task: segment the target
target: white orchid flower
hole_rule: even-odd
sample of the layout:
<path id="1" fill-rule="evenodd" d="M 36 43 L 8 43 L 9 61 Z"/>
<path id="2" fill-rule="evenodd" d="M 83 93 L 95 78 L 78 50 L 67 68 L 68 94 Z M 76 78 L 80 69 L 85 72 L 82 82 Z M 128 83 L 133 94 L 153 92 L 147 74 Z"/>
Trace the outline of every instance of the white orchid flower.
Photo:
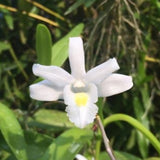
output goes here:
<path id="1" fill-rule="evenodd" d="M 69 59 L 71 70 L 71 75 L 63 69 L 59 67 L 55 66 L 46 66 L 38 64 L 33 64 L 33 73 L 37 76 L 42 77 L 44 80 L 36 84 L 30 85 L 30 94 L 31 98 L 42 101 L 55 101 L 59 99 L 64 99 L 64 103 L 67 105 L 66 110 L 68 116 L 70 121 L 74 123 L 77 127 L 82 128 L 89 124 L 93 122 L 98 111 L 98 108 L 95 103 L 96 103 L 99 97 L 106 97 L 114 95 L 125 91 L 129 89 L 133 86 L 132 77 L 120 74 L 112 73 L 119 69 L 119 66 L 115 58 L 110 59 L 87 72 L 85 71 L 84 54 L 83 43 L 81 37 L 74 37 L 69 39 Z"/>
<path id="2" fill-rule="evenodd" d="M 75 158 L 78 160 L 87 160 L 85 157 L 80 154 L 77 154 Z"/>

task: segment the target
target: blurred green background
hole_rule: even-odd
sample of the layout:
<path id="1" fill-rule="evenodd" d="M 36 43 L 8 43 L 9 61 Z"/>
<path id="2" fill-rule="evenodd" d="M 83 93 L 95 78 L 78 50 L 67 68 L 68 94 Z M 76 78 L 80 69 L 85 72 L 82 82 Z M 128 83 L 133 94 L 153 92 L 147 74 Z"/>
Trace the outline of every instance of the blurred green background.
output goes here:
<path id="1" fill-rule="evenodd" d="M 135 118 L 139 121 L 155 135 L 160 140 L 160 45 L 160 2 L 157 0 L 64 0 L 39 0 L 35 1 L 25 0 L 1 0 L 0 3 L 0 102 L 10 107 L 15 113 L 24 130 L 31 130 L 54 137 L 58 135 L 68 127 L 72 127 L 68 120 L 63 118 L 59 119 L 58 113 L 64 112 L 65 106 L 62 102 L 40 102 L 32 100 L 29 96 L 28 86 L 35 82 L 36 78 L 32 72 L 32 64 L 38 62 L 37 53 L 43 50 L 47 52 L 46 56 L 53 52 L 57 54 L 65 53 L 65 56 L 57 65 L 61 66 L 68 71 L 70 71 L 69 65 L 67 57 L 67 47 L 58 45 L 54 48 L 53 44 L 64 41 L 65 36 L 77 36 L 81 34 L 84 42 L 86 65 L 87 70 L 103 62 L 112 57 L 116 57 L 120 66 L 119 73 L 133 76 L 134 84 L 132 89 L 122 94 L 100 100 L 103 107 L 104 118 L 115 113 L 125 113 Z M 146 138 L 129 125 L 123 122 L 118 122 L 109 125 L 106 129 L 108 135 L 111 141 L 112 146 L 116 150 L 133 154 L 144 159 L 148 157 L 158 157 L 157 153 Z M 36 48 L 36 43 L 40 43 L 36 37 L 38 30 L 37 25 L 40 23 L 46 25 L 47 29 L 44 31 L 50 36 L 52 44 L 42 44 L 40 51 Z M 87 150 L 87 154 L 94 152 L 94 144 L 95 138 L 93 138 L 91 147 Z M 4 147 L 0 146 L 0 156 L 5 160 L 4 155 Z M 53 45 L 51 51 L 47 45 Z M 56 47 L 62 47 L 58 52 Z M 102 151 L 105 147 L 102 145 Z"/>

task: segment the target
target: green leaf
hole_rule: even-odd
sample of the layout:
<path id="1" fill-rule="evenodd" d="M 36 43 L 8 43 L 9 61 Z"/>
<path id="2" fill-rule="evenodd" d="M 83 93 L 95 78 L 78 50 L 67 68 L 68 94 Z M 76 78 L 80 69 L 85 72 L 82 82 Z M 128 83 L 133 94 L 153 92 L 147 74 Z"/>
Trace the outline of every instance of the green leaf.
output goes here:
<path id="1" fill-rule="evenodd" d="M 49 130 L 54 131 L 61 131 L 69 127 L 73 127 L 73 125 L 69 120 L 66 113 L 61 111 L 56 110 L 52 110 L 42 109 L 38 111 L 37 111 L 33 117 L 33 119 L 29 119 L 28 124 L 28 125 L 32 127 L 36 127 Z"/>
<path id="2" fill-rule="evenodd" d="M 88 1 L 82 0 L 77 0 L 73 5 L 69 7 L 65 13 L 65 15 L 67 15 L 74 11 L 75 10 L 79 7 L 84 4 L 86 8 L 87 7 L 89 7 L 97 0 L 86 0 Z"/>
<path id="3" fill-rule="evenodd" d="M 81 33 L 84 27 L 84 24 L 80 23 L 82 24 L 80 24 L 75 27 L 64 37 L 56 43 L 53 45 L 52 50 L 52 56 L 51 65 L 61 66 L 64 63 L 68 56 L 68 49 L 69 37 L 73 37 L 80 36 Z"/>
<path id="4" fill-rule="evenodd" d="M 42 24 L 38 24 L 36 31 L 36 50 L 38 58 L 38 63 L 44 65 L 50 65 L 51 63 L 52 43 L 51 36 L 49 31 L 46 26 Z"/>
<path id="5" fill-rule="evenodd" d="M 14 158 L 13 155 L 12 155 L 5 160 L 16 160 L 15 156 Z"/>
<path id="6" fill-rule="evenodd" d="M 139 121 L 148 129 L 149 129 L 149 121 L 147 116 L 144 116 L 144 111 L 143 107 L 144 108 L 141 102 L 138 97 L 135 96 L 133 100 L 134 110 L 136 117 L 138 120 Z M 149 157 L 148 156 L 148 150 L 149 142 L 147 138 L 141 133 L 138 130 L 137 132 L 137 141 L 139 148 L 139 150 L 143 158 Z"/>
<path id="7" fill-rule="evenodd" d="M 10 47 L 9 43 L 0 41 L 0 53 L 3 51 L 11 49 L 10 48 Z"/>
<path id="8" fill-rule="evenodd" d="M 17 160 L 14 155 L 3 150 L 3 152 L 2 150 L 0 156 L 1 160 Z"/>
<path id="9" fill-rule="evenodd" d="M 45 154 L 40 160 L 72 160 L 76 157 L 75 156 L 86 143 L 93 137 L 93 133 L 91 130 L 85 129 L 84 129 L 73 128 L 68 130 L 62 134 L 50 145 Z"/>
<path id="10" fill-rule="evenodd" d="M 25 138 L 27 143 L 28 149 L 27 147 L 28 155 L 28 159 L 31 160 L 39 160 L 44 154 L 47 147 L 48 149 L 48 147 L 51 143 L 53 139 L 46 135 L 43 135 L 35 132 L 29 131 L 25 131 L 27 132 L 23 132 L 25 133 Z"/>
<path id="11" fill-rule="evenodd" d="M 145 158 L 148 156 L 148 150 L 149 142 L 147 138 L 141 133 L 138 131 L 137 132 L 137 142 L 139 147 L 139 151 L 140 151 L 142 157 Z"/>
<path id="12" fill-rule="evenodd" d="M 4 135 L 5 140 L 14 154 L 17 159 L 20 160 L 27 160 L 26 145 L 23 132 L 15 116 L 12 112 L 8 107 L 1 103 L 0 104 L 0 129 L 2 133 L 3 137 Z"/>
<path id="13" fill-rule="evenodd" d="M 4 138 L 1 132 L 0 133 L 0 150 L 4 150 L 8 152 L 12 152 L 11 151 Z"/>
<path id="14" fill-rule="evenodd" d="M 11 13 L 6 9 L 1 9 L 4 14 L 4 17 L 7 24 L 9 28 L 9 29 L 13 30 L 14 29 L 13 18 Z"/>
<path id="15" fill-rule="evenodd" d="M 41 158 L 45 151 L 51 143 L 53 140 L 54 139 L 48 136 L 43 134 L 43 135 L 36 132 L 30 131 L 25 131 L 24 134 L 27 145 L 28 157 L 29 160 L 39 160 L 37 159 Z M 4 151 L 4 155 L 2 152 L 2 154 L 4 158 L 6 152 L 8 156 L 9 155 L 7 159 L 7 160 L 16 159 L 13 157 L 13 153 L 11 156 L 11 152 L 12 153 L 9 147 L 5 141 L 2 135 L 0 133 L 0 149 Z"/>
<path id="16" fill-rule="evenodd" d="M 117 160 L 142 160 L 142 159 L 131 154 L 123 152 L 118 151 L 114 151 L 115 156 Z M 99 159 L 102 160 L 110 160 L 109 156 L 108 155 L 106 152 L 101 152 Z"/>
<path id="17" fill-rule="evenodd" d="M 136 85 L 139 86 L 140 86 L 144 83 L 146 75 L 145 64 L 145 56 L 144 52 L 140 52 L 141 54 L 141 55 L 138 65 L 137 74 L 137 78 L 135 80 Z"/>
<path id="18" fill-rule="evenodd" d="M 160 160 L 160 158 L 158 157 L 152 157 L 148 158 L 143 160 Z"/>
<path id="19" fill-rule="evenodd" d="M 88 0 L 84 2 L 86 7 L 90 7 L 95 1 L 96 3 L 96 0 Z"/>
<path id="20" fill-rule="evenodd" d="M 80 6 L 86 1 L 84 0 L 77 0 L 72 6 L 68 8 L 69 9 L 65 12 L 65 16 L 66 15 L 72 12 Z"/>

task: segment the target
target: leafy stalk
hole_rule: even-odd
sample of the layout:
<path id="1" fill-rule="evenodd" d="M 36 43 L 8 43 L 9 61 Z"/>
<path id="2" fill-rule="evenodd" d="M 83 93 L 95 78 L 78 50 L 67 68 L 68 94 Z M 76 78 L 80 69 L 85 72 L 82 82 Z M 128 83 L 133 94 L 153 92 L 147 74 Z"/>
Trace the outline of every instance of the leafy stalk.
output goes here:
<path id="1" fill-rule="evenodd" d="M 130 116 L 123 114 L 115 114 L 113 115 L 112 115 L 104 119 L 104 125 L 105 127 L 109 124 L 113 122 L 120 121 L 124 121 L 128 123 L 137 129 L 150 140 L 150 142 L 160 155 L 160 143 L 156 137 L 147 129 L 138 121 Z"/>

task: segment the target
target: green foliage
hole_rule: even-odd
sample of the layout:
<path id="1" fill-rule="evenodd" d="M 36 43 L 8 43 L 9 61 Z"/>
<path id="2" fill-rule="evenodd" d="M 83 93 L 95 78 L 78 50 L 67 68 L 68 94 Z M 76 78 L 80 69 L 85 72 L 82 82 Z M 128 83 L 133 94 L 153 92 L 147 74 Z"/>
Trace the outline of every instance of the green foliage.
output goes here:
<path id="1" fill-rule="evenodd" d="M 55 132 L 59 131 L 64 130 L 67 128 L 75 126 L 70 122 L 69 121 L 69 120 L 66 114 L 66 113 L 63 112 L 58 110 L 53 110 L 41 109 L 37 111 L 32 118 L 28 119 L 28 125 L 31 127 L 35 127 L 43 129 L 51 130 L 53 133 L 53 131 Z"/>
<path id="2" fill-rule="evenodd" d="M 138 98 L 136 96 L 133 102 L 135 107 L 134 106 L 136 117 L 137 115 L 137 119 L 144 124 L 144 126 L 148 128 L 148 121 L 146 117 L 144 119 L 143 117 L 144 111 L 142 111 L 142 107 L 140 103 Z M 143 157 L 147 157 L 148 153 L 148 141 L 141 133 L 137 132 L 137 142 L 139 146 L 139 151 L 140 149 L 141 154 Z"/>
<path id="3" fill-rule="evenodd" d="M 4 17 L 9 28 L 9 29 L 13 30 L 14 28 L 14 26 L 13 21 L 14 23 L 13 19 L 13 18 L 11 14 L 8 10 L 4 9 L 1 11 L 4 13 Z"/>
<path id="4" fill-rule="evenodd" d="M 0 104 L 0 129 L 7 143 L 11 149 L 17 159 L 18 160 L 27 160 L 26 144 L 25 141 L 23 131 L 21 127 L 13 113 L 11 112 L 9 108 L 1 103 Z"/>
<path id="5" fill-rule="evenodd" d="M 2 53 L 2 51 L 9 50 L 10 49 L 10 45 L 7 43 L 2 41 L 1 43 L 0 41 L 0 53 Z"/>
<path id="6" fill-rule="evenodd" d="M 39 64 L 46 65 L 50 65 L 51 63 L 51 52 L 52 42 L 50 33 L 46 26 L 42 24 L 40 24 L 37 26 L 36 33 L 36 50 L 38 61 Z"/>
<path id="7" fill-rule="evenodd" d="M 64 37 L 56 43 L 53 45 L 52 50 L 52 55 L 51 64 L 53 65 L 60 66 L 64 63 L 68 56 L 68 47 L 69 37 L 75 37 L 80 36 L 81 32 L 83 31 L 84 25 L 85 24 L 80 23 L 82 24 L 80 24 L 76 26 Z"/>
<path id="8" fill-rule="evenodd" d="M 27 131 L 24 133 L 25 137 L 25 138 L 27 145 L 28 160 L 34 160 L 38 159 L 37 160 L 41 158 L 44 154 L 46 149 L 51 143 L 53 139 L 50 137 L 46 135 L 40 134 L 36 132 L 31 131 Z"/>
<path id="9" fill-rule="evenodd" d="M 68 118 L 66 114 L 64 104 L 56 102 L 42 102 L 34 101 L 29 98 L 28 86 L 34 82 L 36 78 L 32 72 L 32 67 L 33 63 L 38 63 L 46 65 L 51 65 L 62 66 L 69 71 L 68 63 L 65 62 L 68 57 L 68 43 L 69 37 L 79 36 L 83 37 L 85 51 L 86 65 L 87 69 L 97 65 L 111 57 L 116 57 L 121 68 L 121 73 L 130 74 L 134 80 L 134 87 L 129 91 L 122 94 L 107 98 L 107 101 L 102 98 L 98 101 L 99 109 L 99 114 L 102 119 L 116 113 L 123 113 L 132 116 L 142 125 L 141 130 L 145 127 L 145 134 L 143 131 L 139 132 L 133 127 L 127 124 L 121 123 L 117 119 L 116 123 L 110 124 L 106 129 L 117 158 L 121 160 L 159 160 L 159 149 L 158 140 L 160 140 L 160 112 L 159 108 L 160 84 L 159 76 L 160 72 L 160 47 L 159 43 L 160 23 L 160 2 L 157 0 L 143 0 L 139 1 L 127 0 L 118 1 L 108 0 L 90 0 L 64 1 L 60 0 L 50 1 L 35 1 L 41 5 L 40 7 L 28 1 L 21 0 L 13 1 L 8 0 L 0 2 L 0 87 L 0 160 L 53 160 L 74 159 L 76 153 L 80 153 L 86 156 L 89 160 L 93 157 L 99 157 L 99 160 L 108 159 L 101 137 L 97 131 L 93 132 L 89 129 L 91 126 L 83 130 L 75 129 L 73 124 L 69 122 Z M 153 136 L 148 140 L 145 135 L 149 130 L 153 132 Z M 13 12 L 3 5 L 18 9 Z M 54 22 L 58 24 L 56 28 L 54 25 L 49 22 Z"/>
<path id="10" fill-rule="evenodd" d="M 68 159 L 70 160 L 74 159 L 75 156 L 86 143 L 90 141 L 93 136 L 93 134 L 91 130 L 85 130 L 74 128 L 69 130 L 68 130 L 59 136 L 49 147 L 44 155 L 40 160 L 64 160 Z"/>
<path id="11" fill-rule="evenodd" d="M 45 25 L 40 24 L 37 26 L 36 37 L 36 50 L 38 59 L 38 63 L 45 65 L 53 65 L 60 66 L 64 63 L 68 56 L 68 47 L 69 37 L 73 37 L 80 36 L 81 33 L 84 27 L 84 25 L 82 24 L 80 24 L 74 27 L 67 35 L 57 42 L 52 46 L 51 36 L 49 32 L 49 31 Z"/>
<path id="12" fill-rule="evenodd" d="M 118 160 L 142 160 L 142 159 L 135 156 L 131 154 L 123 152 L 115 151 L 115 156 L 117 159 Z M 102 160 L 110 160 L 109 156 L 104 152 L 103 151 L 100 155 L 99 159 Z"/>
<path id="13" fill-rule="evenodd" d="M 71 5 L 65 13 L 65 15 L 69 14 L 79 7 L 80 6 L 84 4 L 86 7 L 90 7 L 96 0 L 86 0 L 88 1 L 82 0 L 77 0 L 77 2 L 75 2 L 72 6 Z"/>
<path id="14" fill-rule="evenodd" d="M 154 147 L 157 151 L 159 154 L 160 152 L 160 143 L 156 137 L 148 130 L 147 129 L 147 128 L 143 126 L 140 122 L 133 118 L 127 115 L 123 114 L 115 114 L 113 115 L 112 115 L 108 117 L 104 120 L 104 124 L 105 126 L 112 122 L 119 121 L 124 121 L 128 123 L 140 131 L 143 135 L 144 136 L 150 140 L 150 142 Z M 142 143 L 141 147 L 143 145 Z"/>

